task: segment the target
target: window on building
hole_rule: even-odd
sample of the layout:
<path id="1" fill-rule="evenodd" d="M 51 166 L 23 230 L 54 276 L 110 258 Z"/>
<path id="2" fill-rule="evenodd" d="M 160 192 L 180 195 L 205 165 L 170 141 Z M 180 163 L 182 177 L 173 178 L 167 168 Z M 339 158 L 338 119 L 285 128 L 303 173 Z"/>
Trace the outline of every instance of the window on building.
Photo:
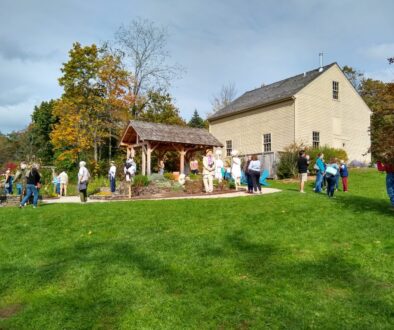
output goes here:
<path id="1" fill-rule="evenodd" d="M 333 99 L 338 100 L 339 98 L 339 82 L 335 81 L 332 82 Z"/>
<path id="2" fill-rule="evenodd" d="M 227 156 L 231 156 L 232 148 L 232 140 L 227 140 L 226 143 L 226 154 Z"/>
<path id="3" fill-rule="evenodd" d="M 264 152 L 271 152 L 271 133 L 267 133 L 269 134 L 264 134 L 263 136 L 263 140 Z"/>
<path id="4" fill-rule="evenodd" d="M 312 142 L 313 148 L 319 148 L 320 144 L 320 132 L 314 131 L 313 130 Z"/>

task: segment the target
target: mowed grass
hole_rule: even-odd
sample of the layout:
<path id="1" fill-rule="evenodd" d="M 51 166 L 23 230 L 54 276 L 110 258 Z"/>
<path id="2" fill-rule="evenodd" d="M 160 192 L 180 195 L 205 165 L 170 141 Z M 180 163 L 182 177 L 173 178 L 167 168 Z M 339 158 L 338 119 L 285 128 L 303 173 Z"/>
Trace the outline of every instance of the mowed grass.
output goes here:
<path id="1" fill-rule="evenodd" d="M 299 329 L 303 328 L 336 329 L 392 329 L 394 325 L 394 231 L 394 212 L 390 211 L 385 189 L 384 176 L 372 170 L 351 171 L 349 193 L 338 192 L 335 200 L 313 193 L 310 185 L 308 194 L 298 194 L 295 184 L 271 184 L 284 190 L 278 194 L 229 199 L 123 202 L 80 205 L 48 205 L 35 209 L 0 209 L 0 329 L 253 329 L 276 328 Z"/>

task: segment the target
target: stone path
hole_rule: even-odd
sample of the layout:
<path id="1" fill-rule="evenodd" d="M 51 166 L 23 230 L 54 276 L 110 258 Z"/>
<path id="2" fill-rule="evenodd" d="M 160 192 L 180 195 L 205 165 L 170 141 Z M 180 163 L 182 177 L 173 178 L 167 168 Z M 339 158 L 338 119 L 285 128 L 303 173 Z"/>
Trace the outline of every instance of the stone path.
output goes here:
<path id="1" fill-rule="evenodd" d="M 242 197 L 255 196 L 255 194 L 248 194 L 243 191 L 235 192 L 223 194 L 213 195 L 195 195 L 176 197 L 167 197 L 147 198 L 131 199 L 131 201 L 141 201 L 141 200 L 145 201 L 150 200 L 150 201 L 161 200 L 169 200 L 192 199 L 205 199 L 210 198 L 208 199 L 219 198 L 231 198 Z M 49 199 L 42 201 L 47 204 L 70 203 L 80 203 L 80 199 L 79 196 L 68 196 L 66 197 L 62 197 L 58 199 Z M 271 188 L 262 188 L 262 194 L 269 194 L 279 192 L 282 190 Z M 88 203 L 116 202 L 126 201 L 130 200 L 110 200 L 112 201 L 104 200 L 92 200 L 88 199 Z"/>

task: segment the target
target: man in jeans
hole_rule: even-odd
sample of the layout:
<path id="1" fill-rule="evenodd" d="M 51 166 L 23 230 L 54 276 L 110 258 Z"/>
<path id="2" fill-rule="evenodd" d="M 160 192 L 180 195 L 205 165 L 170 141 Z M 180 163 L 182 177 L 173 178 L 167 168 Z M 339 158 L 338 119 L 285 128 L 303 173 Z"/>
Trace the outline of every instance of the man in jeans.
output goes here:
<path id="1" fill-rule="evenodd" d="M 316 176 L 315 189 L 314 189 L 316 193 L 320 193 L 322 189 L 322 185 L 323 177 L 325 173 L 325 169 L 323 160 L 324 156 L 322 153 L 318 153 L 318 159 L 317 157 L 315 166 L 316 172 Z"/>
<path id="2" fill-rule="evenodd" d="M 385 171 L 386 173 L 386 185 L 387 193 L 389 197 L 392 207 L 393 212 L 394 210 L 394 165 L 388 164 L 384 164 L 378 160 L 377 165 L 379 171 Z"/>
<path id="3" fill-rule="evenodd" d="M 309 157 L 306 155 L 304 150 L 301 150 L 299 153 L 298 163 L 297 161 L 299 175 L 300 181 L 300 193 L 305 193 L 304 188 L 305 182 L 307 182 L 307 176 L 309 161 Z"/>

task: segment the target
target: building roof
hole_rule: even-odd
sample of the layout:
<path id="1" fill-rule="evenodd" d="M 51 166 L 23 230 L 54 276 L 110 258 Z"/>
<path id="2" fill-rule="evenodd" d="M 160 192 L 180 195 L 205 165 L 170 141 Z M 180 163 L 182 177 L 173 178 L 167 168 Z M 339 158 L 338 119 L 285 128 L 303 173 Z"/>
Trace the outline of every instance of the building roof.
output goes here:
<path id="1" fill-rule="evenodd" d="M 208 118 L 209 121 L 225 117 L 254 108 L 289 99 L 323 73 L 329 68 L 338 64 L 335 62 L 323 67 L 323 71 L 319 72 L 319 68 L 314 70 L 291 77 L 262 87 L 245 93 L 243 95 L 236 99 L 227 106 L 216 112 Z"/>
<path id="2" fill-rule="evenodd" d="M 121 140 L 121 144 L 133 144 L 137 142 L 137 134 L 140 141 L 146 142 L 150 141 L 182 144 L 189 145 L 194 145 L 214 147 L 223 147 L 222 143 L 217 140 L 208 130 L 204 129 L 187 127 L 175 125 L 171 125 L 148 122 L 131 120 Z"/>

